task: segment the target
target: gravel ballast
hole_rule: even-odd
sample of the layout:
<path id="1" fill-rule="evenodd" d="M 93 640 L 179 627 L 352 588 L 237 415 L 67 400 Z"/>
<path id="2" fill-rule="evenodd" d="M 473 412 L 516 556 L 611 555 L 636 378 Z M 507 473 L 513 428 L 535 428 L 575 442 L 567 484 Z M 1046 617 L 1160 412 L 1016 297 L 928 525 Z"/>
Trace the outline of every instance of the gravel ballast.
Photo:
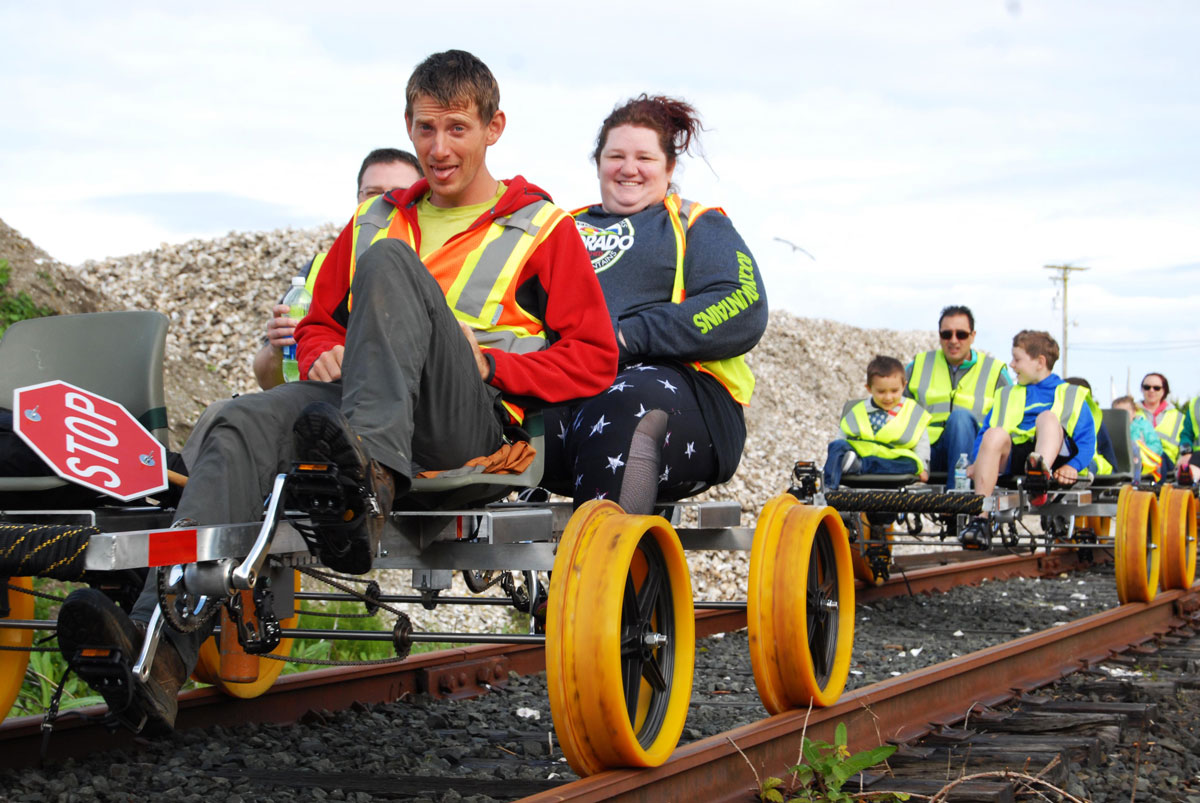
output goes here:
<path id="1" fill-rule="evenodd" d="M 367 775 L 431 775 L 495 780 L 495 797 L 442 792 L 408 799 L 438 801 L 513 799 L 498 794 L 507 780 L 573 779 L 554 742 L 543 676 L 511 677 L 506 691 L 474 700 L 443 701 L 421 696 L 364 710 L 312 715 L 304 724 L 191 730 L 139 753 L 115 752 L 67 762 L 47 769 L 0 773 L 0 787 L 11 800 L 131 800 L 149 797 L 177 800 L 360 800 L 395 799 L 420 790 L 391 790 L 387 795 L 320 789 L 305 783 L 303 773 L 360 778 Z M 850 688 L 856 688 L 1117 605 L 1111 569 L 1044 580 L 1015 580 L 957 589 L 944 595 L 891 598 L 859 606 Z M 1195 693 L 1162 705 L 1151 735 L 1156 744 L 1134 755 L 1120 745 L 1099 768 L 1089 768 L 1087 800 L 1129 800 L 1131 778 L 1147 778 L 1160 792 L 1137 799 L 1194 801 L 1156 785 L 1165 778 L 1197 780 L 1195 723 L 1200 717 L 1200 703 Z M 741 631 L 703 640 L 698 646 L 693 702 L 682 741 L 694 741 L 764 717 L 748 660 L 746 632 Z M 271 769 L 289 771 L 289 784 L 268 784 L 247 780 L 245 772 Z M 1065 681 L 1063 691 L 1087 695 L 1087 677 Z"/>

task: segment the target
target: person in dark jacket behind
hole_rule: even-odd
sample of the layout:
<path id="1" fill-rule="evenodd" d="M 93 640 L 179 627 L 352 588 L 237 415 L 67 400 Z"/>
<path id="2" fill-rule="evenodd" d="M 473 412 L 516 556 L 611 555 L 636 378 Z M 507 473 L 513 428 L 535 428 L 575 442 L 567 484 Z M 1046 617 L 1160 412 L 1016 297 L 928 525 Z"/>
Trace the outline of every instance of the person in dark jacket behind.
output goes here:
<path id="1" fill-rule="evenodd" d="M 749 402 L 755 381 L 743 357 L 762 337 L 769 313 L 760 268 L 723 210 L 681 199 L 671 184 L 678 157 L 695 146 L 702 125 L 694 108 L 679 99 L 643 95 L 618 106 L 602 124 L 593 155 L 599 179 L 601 202 L 573 213 L 606 299 L 620 351 L 620 370 L 612 385 L 595 397 L 547 411 L 546 487 L 573 498 L 576 506 L 595 498 L 613 499 L 629 513 L 648 513 L 657 500 L 677 500 L 729 479 L 738 467 L 746 435 L 743 409 Z"/>

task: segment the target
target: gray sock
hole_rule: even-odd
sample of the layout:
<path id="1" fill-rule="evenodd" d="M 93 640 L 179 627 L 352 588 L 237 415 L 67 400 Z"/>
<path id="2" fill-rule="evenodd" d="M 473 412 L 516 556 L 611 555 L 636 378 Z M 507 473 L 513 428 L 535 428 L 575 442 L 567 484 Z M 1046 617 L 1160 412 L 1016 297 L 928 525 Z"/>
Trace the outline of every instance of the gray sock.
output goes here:
<path id="1" fill-rule="evenodd" d="M 655 409 L 645 414 L 633 434 L 628 458 L 626 462 L 618 503 L 626 513 L 644 515 L 652 512 L 656 501 L 661 461 L 661 444 L 665 435 L 668 417 L 664 411 Z"/>

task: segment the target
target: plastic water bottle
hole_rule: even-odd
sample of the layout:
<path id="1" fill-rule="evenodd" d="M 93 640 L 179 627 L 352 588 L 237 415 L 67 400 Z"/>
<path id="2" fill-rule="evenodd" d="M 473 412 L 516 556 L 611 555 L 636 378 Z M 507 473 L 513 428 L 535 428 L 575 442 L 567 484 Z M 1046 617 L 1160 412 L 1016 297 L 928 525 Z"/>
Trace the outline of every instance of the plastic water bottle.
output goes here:
<path id="1" fill-rule="evenodd" d="M 967 476 L 968 458 L 967 453 L 960 453 L 960 456 L 955 464 L 953 473 L 954 491 L 966 491 L 970 490 L 970 481 Z"/>
<path id="2" fill-rule="evenodd" d="M 291 282 L 291 286 L 281 302 L 289 306 L 289 316 L 298 321 L 307 314 L 312 298 L 305 285 L 306 279 L 302 276 L 294 276 Z M 282 369 L 285 382 L 294 382 L 299 380 L 299 369 L 296 357 L 296 344 L 282 346 Z"/>

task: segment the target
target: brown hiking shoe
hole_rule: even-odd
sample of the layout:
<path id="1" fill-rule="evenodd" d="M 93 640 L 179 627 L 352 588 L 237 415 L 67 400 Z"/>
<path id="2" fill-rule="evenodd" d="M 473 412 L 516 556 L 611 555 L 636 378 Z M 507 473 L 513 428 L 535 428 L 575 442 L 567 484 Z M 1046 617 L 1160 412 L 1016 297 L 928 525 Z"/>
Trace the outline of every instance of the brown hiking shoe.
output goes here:
<path id="1" fill-rule="evenodd" d="M 144 627 L 133 621 L 105 594 L 95 588 L 83 588 L 72 592 L 61 607 L 57 622 L 59 649 L 68 663 L 89 685 L 103 696 L 112 714 L 124 725 L 136 733 L 151 737 L 160 737 L 172 733 L 177 713 L 177 696 L 189 673 L 179 653 L 165 637 L 160 640 L 149 677 L 145 683 L 133 678 L 131 670 L 144 640 Z"/>
<path id="2" fill-rule="evenodd" d="M 341 492 L 340 504 L 307 504 L 301 493 L 293 501 L 308 513 L 312 526 L 298 528 L 312 552 L 329 568 L 343 573 L 362 574 L 370 570 L 395 496 L 395 481 L 391 471 L 368 456 L 359 437 L 339 410 L 325 401 L 307 405 L 293 426 L 294 451 L 298 464 L 333 466 L 336 470 Z"/>

